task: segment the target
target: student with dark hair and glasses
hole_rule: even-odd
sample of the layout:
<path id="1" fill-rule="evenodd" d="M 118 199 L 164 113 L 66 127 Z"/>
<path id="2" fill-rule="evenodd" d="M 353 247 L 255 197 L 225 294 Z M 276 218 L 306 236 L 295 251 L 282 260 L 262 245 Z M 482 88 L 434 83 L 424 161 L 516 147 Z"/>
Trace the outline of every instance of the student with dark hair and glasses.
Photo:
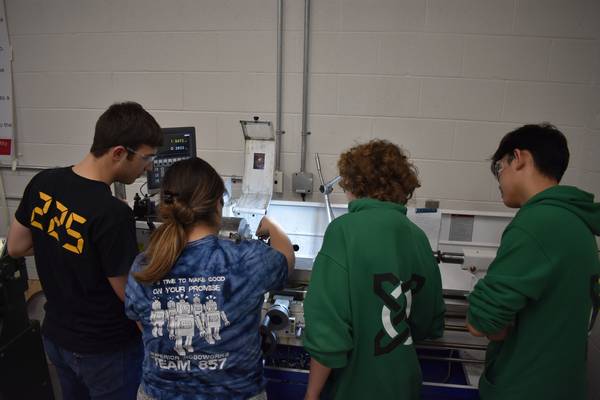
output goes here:
<path id="1" fill-rule="evenodd" d="M 469 298 L 468 329 L 474 336 L 487 336 L 490 340 L 487 353 L 485 370 L 479 382 L 480 395 L 483 400 L 508 399 L 514 400 L 547 399 L 587 399 L 586 364 L 588 334 L 593 326 L 598 309 L 600 264 L 595 236 L 600 235 L 600 204 L 594 202 L 594 196 L 575 187 L 559 185 L 569 161 L 569 152 L 565 135 L 551 124 L 531 124 L 519 128 L 505 135 L 491 160 L 491 170 L 498 181 L 503 201 L 506 206 L 520 209 L 504 231 L 497 254 L 485 277 L 478 282 Z"/>
<path id="2" fill-rule="evenodd" d="M 38 274 L 47 300 L 42 330 L 46 352 L 57 370 L 64 400 L 96 399 L 119 400 L 134 400 L 140 381 L 143 352 L 139 329 L 126 316 L 124 310 L 125 287 L 130 266 L 138 252 L 133 213 L 126 203 L 112 196 L 110 185 L 115 182 L 129 184 L 152 167 L 151 162 L 163 140 L 161 128 L 153 117 L 136 102 L 114 103 L 98 119 L 90 152 L 75 166 L 44 170 L 31 179 L 25 190 L 9 232 L 8 251 L 12 257 L 34 254 Z"/>

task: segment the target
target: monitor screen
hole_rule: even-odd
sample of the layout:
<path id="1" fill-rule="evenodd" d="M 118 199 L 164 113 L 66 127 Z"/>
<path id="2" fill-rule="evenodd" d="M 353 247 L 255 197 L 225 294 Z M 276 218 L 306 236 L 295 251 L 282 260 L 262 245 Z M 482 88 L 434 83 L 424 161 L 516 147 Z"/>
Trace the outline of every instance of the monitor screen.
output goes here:
<path id="1" fill-rule="evenodd" d="M 147 179 L 148 191 L 150 194 L 158 192 L 165 173 L 169 166 L 178 161 L 196 156 L 195 127 L 178 127 L 176 128 L 163 128 L 164 141 L 163 146 L 158 149 L 157 156 L 153 162 L 153 169 L 147 173 Z"/>

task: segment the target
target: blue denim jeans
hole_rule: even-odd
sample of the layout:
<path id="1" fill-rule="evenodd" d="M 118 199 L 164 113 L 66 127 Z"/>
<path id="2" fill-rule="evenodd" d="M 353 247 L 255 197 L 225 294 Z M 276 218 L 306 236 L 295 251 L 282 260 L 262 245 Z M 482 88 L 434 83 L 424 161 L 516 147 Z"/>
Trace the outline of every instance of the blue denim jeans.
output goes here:
<path id="1" fill-rule="evenodd" d="M 43 337 L 44 345 L 48 357 L 57 370 L 62 392 L 63 400 L 135 400 L 141 377 L 144 352 L 141 340 L 117 352 L 96 354 L 82 354 L 69 351 L 57 345 L 46 337 Z"/>

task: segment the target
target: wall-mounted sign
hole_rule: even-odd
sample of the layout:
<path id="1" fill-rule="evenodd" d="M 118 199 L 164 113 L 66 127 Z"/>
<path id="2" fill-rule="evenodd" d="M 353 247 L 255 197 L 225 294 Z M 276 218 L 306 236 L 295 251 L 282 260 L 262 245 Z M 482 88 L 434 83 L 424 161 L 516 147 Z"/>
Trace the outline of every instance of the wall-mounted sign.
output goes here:
<path id="1" fill-rule="evenodd" d="M 14 130 L 13 118 L 14 118 L 13 108 L 12 79 L 11 67 L 12 53 L 9 41 L 4 4 L 2 2 L 0 10 L 0 163 L 9 164 L 15 157 Z"/>

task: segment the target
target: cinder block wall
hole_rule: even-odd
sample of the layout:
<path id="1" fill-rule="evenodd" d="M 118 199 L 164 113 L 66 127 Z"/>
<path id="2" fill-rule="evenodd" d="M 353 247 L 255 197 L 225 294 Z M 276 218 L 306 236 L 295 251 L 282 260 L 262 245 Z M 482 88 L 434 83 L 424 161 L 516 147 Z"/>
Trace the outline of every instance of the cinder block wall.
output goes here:
<path id="1" fill-rule="evenodd" d="M 552 121 L 567 133 L 573 158 L 564 181 L 600 194 L 600 14 L 599 0 L 313 0 L 309 100 L 310 107 L 307 169 L 315 173 L 314 152 L 320 152 L 327 178 L 335 175 L 338 154 L 355 143 L 374 138 L 387 138 L 407 148 L 419 169 L 423 184 L 416 194 L 417 206 L 428 198 L 439 199 L 443 208 L 494 210 L 504 209 L 486 161 L 504 133 L 526 122 Z M 129 99 L 141 102 L 165 126 L 196 125 L 198 153 L 225 175 L 243 174 L 243 142 L 238 120 L 255 116 L 275 120 L 276 0 L 51 0 L 6 0 L 8 26 L 14 53 L 14 79 L 18 149 L 21 164 L 64 165 L 78 161 L 90 146 L 95 119 L 111 102 Z M 282 168 L 285 175 L 285 199 L 298 199 L 291 191 L 291 174 L 300 169 L 300 146 L 304 1 L 285 0 L 284 114 Z M 2 171 L 8 194 L 17 198 L 30 174 Z M 333 201 L 344 201 L 343 195 L 337 191 Z"/>
<path id="2" fill-rule="evenodd" d="M 386 138 L 407 148 L 419 169 L 423 187 L 416 192 L 416 205 L 428 198 L 439 199 L 443 208 L 490 210 L 504 210 L 487 161 L 503 134 L 526 122 L 552 121 L 567 133 L 573 157 L 563 182 L 600 194 L 600 0 L 313 0 L 310 72 L 308 170 L 315 173 L 314 152 L 320 152 L 326 177 L 334 177 L 339 153 L 354 144 L 373 138 Z M 89 148 L 95 120 L 110 103 L 123 100 L 139 101 L 156 116 L 161 126 L 196 126 L 198 153 L 225 175 L 243 174 L 243 142 L 238 120 L 255 116 L 275 120 L 276 0 L 6 0 L 9 35 L 14 51 L 14 82 L 19 163 L 61 167 L 79 161 Z M 300 146 L 304 1 L 285 0 L 284 129 L 282 163 L 287 199 L 298 199 L 291 191 L 291 174 L 300 169 Z M 32 173 L 0 170 L 8 196 L 18 198 Z M 600 341 L 595 334 L 590 346 L 593 365 L 600 365 Z M 344 202 L 343 195 L 336 191 L 334 201 Z M 10 200 L 9 209 L 13 213 L 18 201 Z M 599 393 L 598 379 L 593 379 L 594 393 Z M 130 198 L 143 180 L 129 190 Z"/>

